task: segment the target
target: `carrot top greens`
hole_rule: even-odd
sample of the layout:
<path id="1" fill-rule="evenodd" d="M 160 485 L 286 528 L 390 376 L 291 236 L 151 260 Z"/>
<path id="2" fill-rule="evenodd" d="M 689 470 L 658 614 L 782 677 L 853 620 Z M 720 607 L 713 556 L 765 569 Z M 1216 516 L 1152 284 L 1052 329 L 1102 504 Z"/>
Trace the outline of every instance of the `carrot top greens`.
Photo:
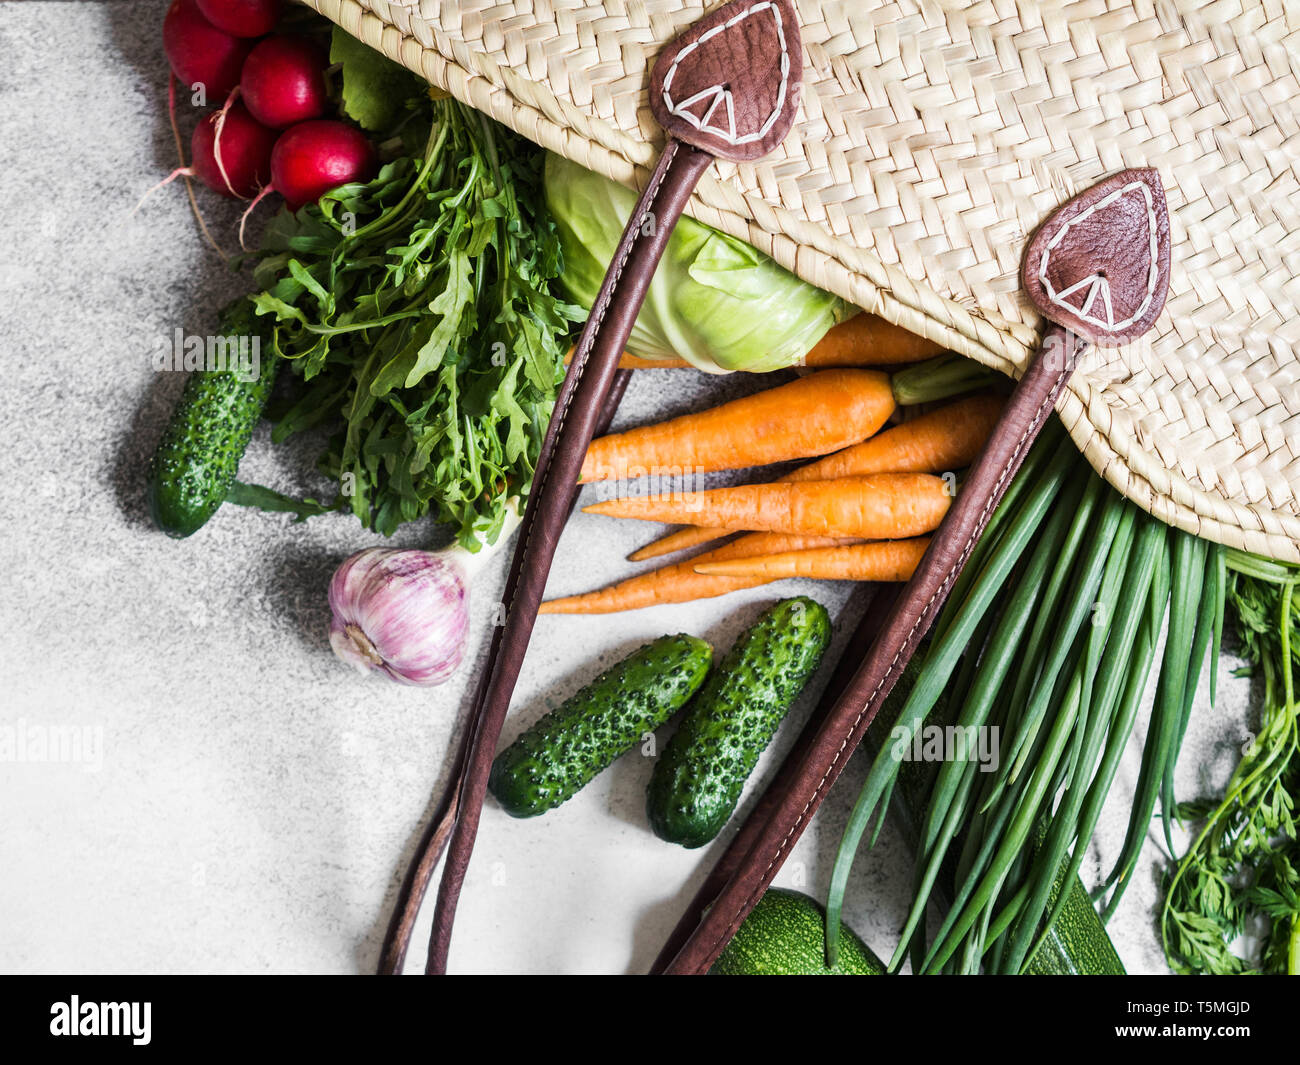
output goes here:
<path id="1" fill-rule="evenodd" d="M 1300 661 L 1300 569 L 1234 551 L 1227 551 L 1227 602 L 1249 673 L 1261 681 L 1263 706 L 1256 734 L 1250 736 L 1222 798 L 1181 804 L 1178 813 L 1197 829 L 1191 845 L 1171 871 L 1161 915 L 1161 929 L 1168 961 L 1178 971 L 1219 974 L 1300 972 L 1300 848 L 1295 798 L 1300 789 L 1300 710 L 1293 676 Z"/>

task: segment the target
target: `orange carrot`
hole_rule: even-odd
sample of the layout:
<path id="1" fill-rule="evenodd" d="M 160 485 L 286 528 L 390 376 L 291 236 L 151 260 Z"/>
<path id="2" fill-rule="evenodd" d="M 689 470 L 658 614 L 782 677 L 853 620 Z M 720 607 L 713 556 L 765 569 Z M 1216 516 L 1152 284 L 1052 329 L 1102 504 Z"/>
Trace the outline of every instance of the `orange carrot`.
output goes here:
<path id="1" fill-rule="evenodd" d="M 919 535 L 936 529 L 951 502 L 948 487 L 942 478 L 924 474 L 878 474 L 823 481 L 745 485 L 694 492 L 653 495 L 608 500 L 583 508 L 588 512 L 613 516 L 676 523 L 694 520 L 712 526 L 802 535 L 831 536 L 867 539 L 893 539 Z"/>
<path id="2" fill-rule="evenodd" d="M 601 614 L 714 597 L 734 591 L 758 586 L 769 581 L 763 577 L 711 577 L 695 572 L 694 567 L 705 562 L 744 558 L 748 554 L 764 555 L 776 552 L 849 544 L 854 541 L 823 537 L 796 537 L 767 533 L 756 533 L 742 537 L 688 561 L 669 565 L 636 576 L 594 592 L 551 600 L 541 604 L 539 612 L 545 614 Z"/>
<path id="3" fill-rule="evenodd" d="M 635 370 L 668 368 L 675 369 L 691 368 L 692 364 L 686 360 L 678 357 L 659 359 L 644 358 L 625 352 L 619 358 L 618 368 Z M 566 353 L 564 360 L 565 366 L 569 365 L 572 359 L 573 348 Z"/>
<path id="4" fill-rule="evenodd" d="M 1005 402 L 1002 397 L 989 393 L 967 397 L 893 427 L 869 439 L 793 471 L 780 479 L 784 483 L 891 472 L 944 472 L 969 465 L 978 455 L 994 426 Z M 630 554 L 630 561 L 640 561 L 672 553 L 709 542 L 734 530 L 686 526 Z"/>
<path id="5" fill-rule="evenodd" d="M 859 544 L 790 551 L 727 560 L 695 561 L 695 573 L 727 579 L 750 578 L 768 580 L 796 577 L 813 579 L 898 582 L 910 579 L 929 543 L 929 536 L 902 540 L 885 540 Z"/>
<path id="6" fill-rule="evenodd" d="M 805 357 L 802 364 L 810 367 L 898 365 L 922 361 L 939 354 L 944 350 L 941 346 L 874 315 L 862 312 L 830 329 Z"/>
<path id="7" fill-rule="evenodd" d="M 793 471 L 782 479 L 794 482 L 829 479 L 889 472 L 931 473 L 952 471 L 969 465 L 979 454 L 992 431 L 1005 404 L 1005 398 L 989 392 L 964 398 L 904 422 L 862 442 Z"/>
<path id="8" fill-rule="evenodd" d="M 644 476 L 679 476 L 761 465 L 830 453 L 873 434 L 887 419 L 896 407 L 888 376 L 875 370 L 835 369 L 822 371 L 720 406 L 592 441 L 580 473 L 583 482 Z"/>
<path id="9" fill-rule="evenodd" d="M 694 365 L 685 359 L 678 357 L 673 357 L 664 359 L 646 358 L 639 357 L 626 352 L 620 356 L 618 369 L 662 369 L 666 368 L 679 369 L 690 368 Z"/>
<path id="10" fill-rule="evenodd" d="M 942 347 L 865 311 L 835 326 L 795 365 L 812 368 L 898 365 L 926 360 L 942 352 Z M 625 353 L 620 358 L 619 369 L 689 368 L 693 365 L 683 358 L 647 359 Z M 572 355 L 566 355 L 566 365 Z"/>
<path id="11" fill-rule="evenodd" d="M 731 530 L 713 527 L 686 525 L 631 553 L 628 557 L 629 561 L 638 562 L 682 551 L 714 540 L 728 534 Z"/>

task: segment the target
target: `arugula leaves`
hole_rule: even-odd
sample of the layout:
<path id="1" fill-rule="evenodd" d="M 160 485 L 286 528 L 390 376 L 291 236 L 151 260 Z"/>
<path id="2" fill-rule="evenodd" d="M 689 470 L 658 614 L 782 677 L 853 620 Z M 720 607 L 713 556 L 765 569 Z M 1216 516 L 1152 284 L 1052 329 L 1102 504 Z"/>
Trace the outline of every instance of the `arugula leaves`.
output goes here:
<path id="1" fill-rule="evenodd" d="M 339 505 L 382 534 L 427 514 L 455 525 L 460 542 L 471 548 L 496 539 L 509 497 L 526 495 L 559 383 L 572 324 L 586 315 L 554 294 L 562 263 L 558 240 L 542 201 L 542 152 L 455 100 L 420 97 L 400 120 L 403 137 L 423 141 L 420 149 L 384 166 L 372 183 L 342 187 L 294 216 L 282 215 L 267 233 L 255 275 L 262 291 L 252 297 L 257 312 L 275 319 L 272 344 L 301 377 L 302 392 L 275 425 L 276 442 L 319 424 L 339 425 L 318 466 L 340 485 Z M 362 121 L 378 121 L 375 98 L 383 94 L 383 79 L 355 77 L 348 110 Z"/>

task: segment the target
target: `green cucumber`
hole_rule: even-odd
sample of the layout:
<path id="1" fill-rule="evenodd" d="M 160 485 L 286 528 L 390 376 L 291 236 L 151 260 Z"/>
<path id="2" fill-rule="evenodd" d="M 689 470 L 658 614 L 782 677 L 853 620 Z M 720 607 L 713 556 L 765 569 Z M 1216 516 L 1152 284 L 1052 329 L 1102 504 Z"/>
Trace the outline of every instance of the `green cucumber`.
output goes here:
<path id="1" fill-rule="evenodd" d="M 842 923 L 838 961 L 834 967 L 827 967 L 825 961 L 825 913 L 814 900 L 800 893 L 771 887 L 758 902 L 711 968 L 710 975 L 882 975 L 886 967 L 855 934 Z"/>
<path id="2" fill-rule="evenodd" d="M 783 600 L 770 608 L 744 633 L 697 697 L 654 768 L 647 794 L 647 811 L 653 831 L 661 838 L 691 848 L 702 846 L 716 837 L 733 813 L 747 779 L 789 709 L 817 667 L 831 637 L 831 621 L 824 607 L 807 597 Z"/>
<path id="3" fill-rule="evenodd" d="M 203 369 L 192 371 L 152 461 L 147 479 L 147 502 L 156 525 L 173 537 L 188 537 L 208 521 L 224 501 L 236 477 L 238 466 L 274 384 L 278 362 L 265 342 L 267 334 L 254 315 L 251 302 L 245 298 L 226 308 L 221 317 L 220 335 L 226 341 L 255 343 L 259 358 L 258 373 L 250 378 L 237 365 L 221 369 Z"/>
<path id="4" fill-rule="evenodd" d="M 657 639 L 604 673 L 530 728 L 494 760 L 488 786 L 508 814 L 520 818 L 539 815 L 565 802 L 622 754 L 676 713 L 704 682 L 713 656 L 710 646 L 702 640 L 681 634 Z"/>

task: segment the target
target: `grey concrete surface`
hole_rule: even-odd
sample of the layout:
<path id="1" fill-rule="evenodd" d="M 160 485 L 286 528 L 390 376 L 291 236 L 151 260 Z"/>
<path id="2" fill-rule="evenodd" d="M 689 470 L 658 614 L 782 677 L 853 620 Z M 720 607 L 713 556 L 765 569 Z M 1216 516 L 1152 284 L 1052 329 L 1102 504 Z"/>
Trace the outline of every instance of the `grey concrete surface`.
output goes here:
<path id="1" fill-rule="evenodd" d="M 376 540 L 342 515 L 291 526 L 286 518 L 227 507 L 192 540 L 172 542 L 150 526 L 141 495 L 146 462 L 183 380 L 150 368 L 152 344 L 177 327 L 206 334 L 220 305 L 245 287 L 201 242 L 179 184 L 158 191 L 133 215 L 139 196 L 173 167 L 159 31 L 163 3 L 0 3 L 0 198 L 6 221 L 0 268 L 1 403 L 8 459 L 1 479 L 0 726 L 33 741 L 70 728 L 87 741 L 76 762 L 13 758 L 0 765 L 0 971 L 347 972 L 371 970 L 395 889 L 434 791 L 442 782 L 506 564 L 498 558 L 475 586 L 474 655 L 451 684 L 423 692 L 353 675 L 332 657 L 326 641 L 325 585 L 337 562 Z M 642 972 L 706 869 L 713 850 L 690 852 L 656 841 L 645 825 L 642 799 L 650 761 L 632 754 L 551 816 L 514 822 L 489 802 L 463 900 L 451 966 L 461 972 Z M 691 631 L 724 646 L 775 592 L 762 589 L 726 599 L 599 619 L 542 618 L 506 735 L 507 739 L 638 642 L 668 631 Z M 854 874 L 846 917 L 879 951 L 888 953 L 907 900 L 910 869 L 903 845 L 889 832 Z M 582 591 L 626 573 L 623 557 L 646 536 L 617 522 L 579 515 L 556 558 L 552 589 Z M 1246 685 L 1223 680 L 1218 711 L 1199 706 L 1179 777 L 1185 790 L 1224 777 L 1241 737 Z M 857 759 L 781 873 L 780 883 L 821 892 L 863 768 Z M 1164 970 L 1152 919 L 1158 873 L 1155 841 L 1112 930 L 1132 972 Z M 637 378 L 621 415 L 627 424 L 744 388 L 743 383 L 657 373 Z M 273 449 L 263 431 L 245 459 L 242 476 L 288 490 L 315 489 L 309 449 Z M 1084 873 L 1090 882 L 1115 854 L 1136 767 L 1129 762 Z M 780 593 L 812 593 L 836 613 L 840 640 L 857 618 L 848 587 L 787 584 Z M 223 245 L 232 246 L 237 209 L 206 195 L 202 204 Z M 805 698 L 750 786 L 747 804 L 809 709 Z M 436 542 L 436 529 L 406 528 L 400 544 Z"/>

